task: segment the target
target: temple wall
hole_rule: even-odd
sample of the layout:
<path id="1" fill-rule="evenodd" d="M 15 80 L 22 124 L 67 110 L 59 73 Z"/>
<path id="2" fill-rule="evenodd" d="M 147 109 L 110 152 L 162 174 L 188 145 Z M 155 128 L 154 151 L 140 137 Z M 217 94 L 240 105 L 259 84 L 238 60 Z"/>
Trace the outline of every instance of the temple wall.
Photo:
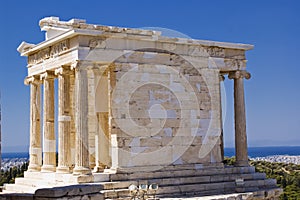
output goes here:
<path id="1" fill-rule="evenodd" d="M 119 168 L 134 166 L 175 164 L 200 164 L 209 165 L 222 162 L 222 151 L 220 103 L 220 74 L 235 70 L 245 70 L 245 50 L 224 48 L 221 43 L 216 46 L 208 46 L 216 43 L 199 44 L 194 41 L 190 43 L 188 39 L 157 38 L 153 36 L 144 36 L 139 38 L 129 35 L 108 34 L 100 37 L 88 36 L 78 36 L 59 42 L 49 49 L 50 56 L 44 52 L 46 48 L 30 57 L 28 61 L 28 72 L 30 76 L 46 70 L 53 70 L 63 65 L 73 66 L 74 60 L 79 60 L 78 66 L 87 69 L 88 91 L 88 136 L 89 161 L 91 169 L 96 166 Z M 75 148 L 74 125 L 71 124 L 71 152 Z M 72 153 L 72 163 L 74 163 L 74 153 Z M 158 157 L 168 157 L 159 161 Z M 57 54 L 51 54 L 54 48 Z M 166 155 L 160 156 L 161 151 Z M 41 63 L 40 57 L 44 58 Z M 55 58 L 59 56 L 59 60 Z"/>
<path id="2" fill-rule="evenodd" d="M 209 165 L 222 162 L 221 147 L 221 130 L 219 69 L 209 69 L 208 57 L 200 57 L 191 61 L 180 56 L 167 53 L 143 52 L 138 51 L 119 57 L 108 67 L 109 71 L 110 121 L 110 132 L 111 146 L 110 153 L 112 161 L 112 168 L 128 168 L 134 166 L 159 166 L 189 164 L 196 164 Z M 96 94 L 97 98 L 95 107 L 100 111 L 101 103 L 100 87 L 98 84 Z M 101 81 L 103 74 L 99 73 L 97 79 Z"/>

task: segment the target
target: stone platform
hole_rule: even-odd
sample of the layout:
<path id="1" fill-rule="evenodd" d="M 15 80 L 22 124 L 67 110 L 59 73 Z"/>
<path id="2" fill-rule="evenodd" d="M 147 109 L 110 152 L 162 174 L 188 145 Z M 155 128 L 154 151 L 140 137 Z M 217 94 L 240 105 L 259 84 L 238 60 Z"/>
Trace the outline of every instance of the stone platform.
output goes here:
<path id="1" fill-rule="evenodd" d="M 209 199 L 275 199 L 281 194 L 282 190 L 276 186 L 276 180 L 272 179 L 266 179 L 265 173 L 256 173 L 254 167 L 231 167 L 219 168 L 197 169 L 178 169 L 177 167 L 173 169 L 170 167 L 168 171 L 162 170 L 151 172 L 115 173 L 109 171 L 102 173 L 93 173 L 94 183 L 82 184 L 74 184 L 74 180 L 73 175 L 68 174 L 46 173 L 38 173 L 26 172 L 24 178 L 17 178 L 15 184 L 6 184 L 0 199 L 10 199 L 13 195 L 16 200 L 19 195 L 21 199 L 109 199 L 130 199 L 131 194 L 128 188 L 131 184 L 139 185 L 140 184 L 145 184 L 149 185 L 155 183 L 159 185 L 159 189 L 155 192 L 148 192 L 148 198 L 173 199 L 198 199 L 202 198 Z M 44 181 L 47 176 L 49 181 Z M 219 195 L 214 197 L 210 195 Z"/>

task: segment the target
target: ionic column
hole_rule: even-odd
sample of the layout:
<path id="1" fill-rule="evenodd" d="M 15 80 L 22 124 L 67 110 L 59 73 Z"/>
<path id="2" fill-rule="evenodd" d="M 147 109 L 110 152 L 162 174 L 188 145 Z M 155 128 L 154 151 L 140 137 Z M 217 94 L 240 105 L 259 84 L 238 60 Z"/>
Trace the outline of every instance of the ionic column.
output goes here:
<path id="1" fill-rule="evenodd" d="M 88 132 L 88 86 L 87 69 L 77 64 L 78 65 L 72 68 L 75 68 L 75 106 L 76 110 L 75 115 L 76 139 L 75 167 L 73 170 L 73 175 L 87 175 L 91 174 L 91 170 L 89 167 L 89 155 Z"/>
<path id="2" fill-rule="evenodd" d="M 40 98 L 41 100 L 40 85 L 41 83 L 38 76 L 33 76 L 25 79 L 24 83 L 27 85 L 30 84 L 30 143 L 29 154 L 30 160 L 29 164 L 28 169 L 27 171 L 32 172 L 41 170 L 42 160 L 41 139 L 40 115 L 41 109 L 41 105 Z"/>
<path id="3" fill-rule="evenodd" d="M 75 150 L 76 144 L 75 139 L 76 135 L 75 120 L 75 83 L 75 77 L 74 70 L 73 70 L 71 75 L 70 76 L 70 93 L 69 91 L 70 97 L 70 114 L 71 118 L 70 129 L 70 139 L 71 157 L 71 165 L 73 169 L 75 165 Z"/>
<path id="4" fill-rule="evenodd" d="M 244 87 L 243 78 L 250 79 L 251 76 L 249 72 L 243 71 L 235 71 L 229 73 L 229 79 L 234 79 L 234 105 L 235 127 L 235 145 L 236 157 L 236 161 L 235 165 L 238 166 L 247 166 L 249 165 L 248 160 L 247 139 L 246 130 L 246 117 L 245 108 L 244 91 Z"/>
<path id="5" fill-rule="evenodd" d="M 58 75 L 58 166 L 56 170 L 59 173 L 69 173 L 70 171 L 71 161 L 70 134 L 70 123 L 71 119 L 70 112 L 70 76 L 71 72 L 68 68 L 64 67 L 62 67 L 56 70 L 55 69 L 55 74 Z"/>
<path id="6" fill-rule="evenodd" d="M 222 89 L 223 83 L 225 79 L 224 75 L 220 74 L 219 79 L 220 83 L 219 86 L 220 102 L 220 123 L 221 131 L 220 140 L 221 156 L 222 161 L 224 161 L 224 138 L 223 133 L 224 135 L 223 128 L 223 116 L 222 99 Z"/>
<path id="7" fill-rule="evenodd" d="M 93 68 L 94 75 L 97 82 L 96 92 L 95 97 L 95 102 L 99 103 L 96 104 L 97 114 L 96 118 L 97 122 L 95 138 L 95 157 L 96 165 L 94 168 L 93 172 L 101 172 L 110 165 L 109 148 L 109 138 L 108 115 L 108 75 L 107 66 L 100 66 Z"/>
<path id="8" fill-rule="evenodd" d="M 43 80 L 44 87 L 43 98 L 44 105 L 43 106 L 43 132 L 44 136 L 43 141 L 43 161 L 42 172 L 55 172 L 56 168 L 56 142 L 55 138 L 54 121 L 54 81 L 55 75 L 54 77 L 54 72 L 50 71 L 48 71 L 42 74 L 41 75 L 41 80 Z"/>

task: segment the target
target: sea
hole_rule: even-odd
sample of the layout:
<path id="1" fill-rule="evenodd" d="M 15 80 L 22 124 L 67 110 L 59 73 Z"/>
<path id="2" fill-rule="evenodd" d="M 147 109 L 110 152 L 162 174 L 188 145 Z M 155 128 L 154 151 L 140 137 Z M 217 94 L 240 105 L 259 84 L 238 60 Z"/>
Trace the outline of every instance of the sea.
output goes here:
<path id="1" fill-rule="evenodd" d="M 283 155 L 296 156 L 300 156 L 300 146 L 278 146 L 274 147 L 274 146 L 272 147 L 248 147 L 248 154 L 250 158 L 261 157 L 271 156 L 276 155 Z M 235 155 L 235 149 L 233 148 L 224 148 L 224 155 L 228 157 L 231 157 Z"/>
<path id="2" fill-rule="evenodd" d="M 285 155 L 296 156 L 300 156 L 300 146 L 277 146 L 275 147 L 249 147 L 248 149 L 248 153 L 249 157 L 253 158 L 258 157 L 263 157 L 275 155 Z M 29 156 L 28 152 L 15 152 L 13 153 L 2 153 L 2 159 L 9 158 L 29 158 Z M 227 157 L 231 157 L 235 155 L 235 149 L 233 148 L 224 148 L 224 155 Z"/>

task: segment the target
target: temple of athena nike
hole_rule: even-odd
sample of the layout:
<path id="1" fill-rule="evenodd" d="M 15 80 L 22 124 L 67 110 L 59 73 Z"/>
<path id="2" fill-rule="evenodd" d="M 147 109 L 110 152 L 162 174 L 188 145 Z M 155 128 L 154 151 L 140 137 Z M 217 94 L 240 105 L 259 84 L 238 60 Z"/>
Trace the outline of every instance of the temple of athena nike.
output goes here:
<path id="1" fill-rule="evenodd" d="M 27 75 L 24 82 L 30 89 L 30 133 L 24 137 L 30 137 L 29 166 L 23 178 L 16 178 L 15 183 L 5 185 L 0 199 L 33 199 L 37 200 L 56 199 L 200 199 L 277 199 L 282 190 L 276 186 L 276 180 L 266 178 L 265 174 L 256 172 L 248 163 L 244 83 L 251 76 L 246 67 L 245 52 L 252 49 L 253 45 L 169 37 L 165 36 L 159 31 L 126 28 L 89 24 L 85 20 L 77 19 L 62 21 L 57 17 L 48 17 L 40 20 L 39 25 L 45 33 L 45 40 L 38 44 L 22 42 L 18 48 L 21 55 L 27 57 Z M 222 105 L 222 81 L 232 81 L 234 93 L 235 145 L 236 162 L 234 166 L 224 165 L 223 135 L 229 133 L 223 132 Z"/>

